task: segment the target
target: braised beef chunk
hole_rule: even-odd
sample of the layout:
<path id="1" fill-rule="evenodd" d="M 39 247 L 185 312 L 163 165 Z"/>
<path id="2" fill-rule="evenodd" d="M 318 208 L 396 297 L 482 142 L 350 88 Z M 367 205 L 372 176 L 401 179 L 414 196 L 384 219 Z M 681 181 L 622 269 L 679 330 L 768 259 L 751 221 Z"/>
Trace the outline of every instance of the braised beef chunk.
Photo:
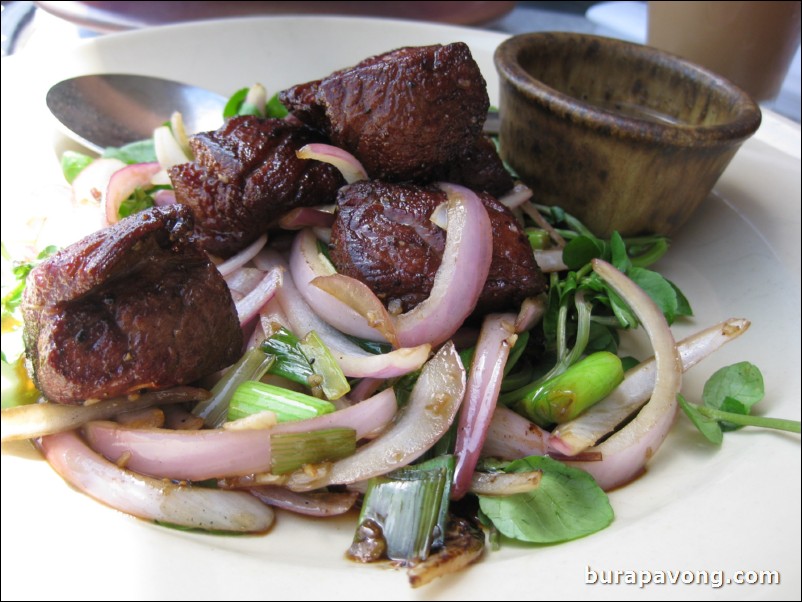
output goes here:
<path id="1" fill-rule="evenodd" d="M 242 116 L 231 119 L 217 131 L 195 135 L 190 142 L 196 161 L 172 167 L 170 174 L 178 202 L 188 205 L 195 216 L 195 238 L 202 248 L 214 254 L 226 257 L 232 255 L 252 242 L 283 214 L 295 207 L 333 203 L 338 189 L 345 181 L 334 166 L 316 161 L 298 159 L 295 154 L 303 145 L 324 140 L 319 134 L 302 125 L 295 125 L 283 120 Z"/>
<path id="2" fill-rule="evenodd" d="M 338 198 L 337 216 L 332 229 L 330 252 L 332 262 L 339 272 L 358 279 L 366 284 L 386 303 L 399 300 L 405 312 L 429 297 L 436 271 L 441 261 L 445 243 L 445 232 L 429 220 L 438 204 L 446 201 L 446 193 L 434 188 L 403 184 L 390 184 L 375 181 L 356 183 L 342 189 Z M 529 244 L 511 212 L 488 194 L 480 194 L 493 226 L 493 256 L 488 278 L 476 308 L 477 312 L 495 311 L 516 308 L 524 298 L 535 295 L 545 290 L 546 284 L 543 276 L 536 264 Z"/>
<path id="3" fill-rule="evenodd" d="M 436 180 L 457 183 L 477 192 L 486 192 L 496 197 L 502 196 L 513 188 L 514 184 L 513 178 L 504 166 L 502 161 L 497 152 L 495 145 L 489 137 L 479 136 L 471 147 L 452 163 L 446 166 L 437 174 Z"/>
<path id="4" fill-rule="evenodd" d="M 465 43 L 454 44 L 403 48 L 367 59 L 352 68 L 336 72 L 317 82 L 310 82 L 283 92 L 280 98 L 297 117 L 324 132 L 333 144 L 349 151 L 360 160 L 371 178 L 393 181 L 431 181 L 442 167 L 453 162 L 472 146 L 480 135 L 489 105 L 485 82 Z M 321 113 L 325 113 L 325 122 L 320 122 Z"/>
<path id="5" fill-rule="evenodd" d="M 134 215 L 69 246 L 35 268 L 29 276 L 22 303 L 26 352 L 34 382 L 49 400 L 64 403 L 78 403 L 90 398 L 107 398 L 144 389 L 158 389 L 191 382 L 230 365 L 239 357 L 243 342 L 238 316 L 225 282 L 207 256 L 189 240 L 194 226 L 190 209 L 178 204 L 163 208 L 153 208 Z"/>

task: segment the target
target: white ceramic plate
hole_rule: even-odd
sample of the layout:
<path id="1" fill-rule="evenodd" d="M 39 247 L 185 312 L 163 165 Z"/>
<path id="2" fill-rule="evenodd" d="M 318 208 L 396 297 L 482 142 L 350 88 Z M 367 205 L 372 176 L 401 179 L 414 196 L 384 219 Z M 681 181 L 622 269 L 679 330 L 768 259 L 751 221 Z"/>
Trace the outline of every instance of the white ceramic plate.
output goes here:
<path id="1" fill-rule="evenodd" d="M 342 557 L 352 537 L 353 520 L 309 521 L 281 513 L 273 531 L 266 537 L 214 537 L 163 529 L 119 514 L 69 489 L 25 444 L 2 448 L 2 599 L 522 599 L 725 598 L 800 599 L 800 437 L 746 429 L 728 436 L 721 450 L 709 446 L 681 421 L 643 478 L 610 496 L 617 517 L 611 528 L 587 538 L 558 546 L 533 547 L 506 545 L 460 575 L 447 577 L 420 591 L 409 590 L 403 573 L 374 566 L 356 566 Z M 5 240 L 37 205 L 64 202 L 56 158 L 65 145 L 44 108 L 44 90 L 63 77 L 90 72 L 130 72 L 168 76 L 226 93 L 259 80 L 273 90 L 324 75 L 372 54 L 401 46 L 462 40 L 469 43 L 487 79 L 491 98 L 497 95 L 492 52 L 503 36 L 478 30 L 388 21 L 324 18 L 278 18 L 193 24 L 100 38 L 73 49 L 54 49 L 50 56 L 2 62 L 2 221 Z M 766 375 L 767 395 L 759 412 L 800 419 L 800 127 L 768 113 L 761 131 L 743 147 L 711 196 L 682 233 L 661 267 L 689 295 L 697 317 L 676 329 L 679 336 L 730 316 L 747 317 L 753 322 L 750 332 L 686 376 L 685 396 L 698 399 L 704 380 L 719 366 L 746 359 L 758 365 Z M 588 571 L 613 571 L 724 571 L 724 578 L 739 578 L 738 571 L 778 571 L 780 585 L 724 585 L 682 585 L 624 585 L 618 585 L 586 584 Z"/>

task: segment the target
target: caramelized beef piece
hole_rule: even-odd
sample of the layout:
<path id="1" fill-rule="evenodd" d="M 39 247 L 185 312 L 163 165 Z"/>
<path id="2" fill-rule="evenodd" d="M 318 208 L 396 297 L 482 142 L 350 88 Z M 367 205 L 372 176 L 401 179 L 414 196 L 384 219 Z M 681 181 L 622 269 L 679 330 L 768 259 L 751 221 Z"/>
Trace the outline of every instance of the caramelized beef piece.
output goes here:
<path id="1" fill-rule="evenodd" d="M 431 214 L 439 204 L 446 201 L 445 193 L 436 189 L 404 184 L 390 184 L 373 181 L 356 183 L 342 189 L 339 195 L 337 215 L 332 230 L 330 253 L 332 262 L 339 272 L 358 279 L 366 284 L 386 303 L 399 299 L 405 312 L 429 297 L 436 271 L 440 264 L 445 244 L 445 232 L 430 221 Z M 506 207 L 487 194 L 480 194 L 493 227 L 493 256 L 487 281 L 476 308 L 481 313 L 516 308 L 524 298 L 535 295 L 546 289 L 545 280 L 535 262 L 531 247 L 514 217 Z"/>
<path id="2" fill-rule="evenodd" d="M 513 178 L 504 166 L 502 161 L 497 152 L 495 145 L 490 138 L 481 135 L 470 148 L 456 160 L 444 168 L 437 175 L 436 180 L 457 183 L 475 191 L 486 192 L 493 196 L 498 197 L 510 191 L 514 184 Z"/>
<path id="3" fill-rule="evenodd" d="M 349 151 L 360 160 L 371 178 L 393 181 L 431 181 L 444 166 L 451 164 L 466 152 L 480 135 L 489 105 L 485 82 L 467 46 L 463 42 L 443 46 L 407 47 L 369 58 L 352 68 L 336 72 L 319 81 L 306 83 L 281 93 L 280 98 L 291 112 L 328 136 L 333 144 Z"/>
<path id="4" fill-rule="evenodd" d="M 240 116 L 231 119 L 217 131 L 195 135 L 190 142 L 196 161 L 173 167 L 170 172 L 177 200 L 191 208 L 195 218 L 195 238 L 202 248 L 214 254 L 227 257 L 247 246 L 263 233 L 282 215 L 292 208 L 333 203 L 337 189 L 345 183 L 338 170 L 330 165 L 316 161 L 298 159 L 295 154 L 302 146 L 323 140 L 319 134 L 304 126 L 292 124 L 284 120 Z"/>
<path id="5" fill-rule="evenodd" d="M 30 273 L 21 308 L 25 321 L 24 339 L 31 374 L 41 392 L 53 402 L 78 403 L 91 398 L 107 398 L 146 389 L 159 389 L 192 382 L 234 363 L 241 352 L 243 342 L 238 317 L 226 283 L 206 255 L 189 240 L 193 227 L 191 210 L 178 204 L 163 208 L 154 208 L 131 216 L 60 251 Z"/>

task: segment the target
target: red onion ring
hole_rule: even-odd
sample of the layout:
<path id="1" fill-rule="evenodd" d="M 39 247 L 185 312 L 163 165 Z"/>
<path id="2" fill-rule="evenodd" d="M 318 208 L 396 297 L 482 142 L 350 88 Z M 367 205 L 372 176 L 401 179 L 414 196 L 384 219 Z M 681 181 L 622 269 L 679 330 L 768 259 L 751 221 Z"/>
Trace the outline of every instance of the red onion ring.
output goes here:
<path id="1" fill-rule="evenodd" d="M 510 209 L 514 209 L 518 207 L 523 203 L 529 200 L 533 195 L 532 189 L 520 182 L 516 182 L 513 188 L 502 196 L 497 199 L 499 201 Z"/>
<path id="2" fill-rule="evenodd" d="M 250 488 L 246 490 L 264 503 L 296 513 L 309 516 L 324 517 L 339 515 L 348 512 L 355 504 L 360 494 L 356 492 L 332 493 L 334 492 L 306 493 L 293 492 L 283 487 L 266 485 Z"/>
<path id="3" fill-rule="evenodd" d="M 386 426 L 395 414 L 397 406 L 393 389 L 387 389 L 364 401 L 339 411 L 302 421 L 282 423 L 266 429 L 244 430 L 209 429 L 196 431 L 128 428 L 112 422 L 91 422 L 84 427 L 84 433 L 91 447 L 113 462 L 125 460 L 127 468 L 141 474 L 164 478 L 195 481 L 268 472 L 271 468 L 270 434 L 298 433 L 331 428 L 353 428 L 358 439 Z"/>
<path id="4" fill-rule="evenodd" d="M 551 435 L 550 444 L 555 450 L 567 456 L 573 456 L 590 447 L 639 409 L 648 399 L 655 385 L 655 361 L 652 357 L 627 372 L 624 381 L 605 399 L 587 410 L 574 420 L 558 425 Z M 744 319 L 730 319 L 694 334 L 677 344 L 677 348 L 682 364 L 682 370 L 686 371 L 728 342 L 743 334 L 749 328 L 750 322 Z"/>
<path id="5" fill-rule="evenodd" d="M 318 277 L 336 274 L 336 270 L 321 254 L 317 246 L 317 240 L 312 230 L 306 229 L 298 233 L 294 239 L 289 262 L 290 272 L 299 293 L 319 317 L 341 332 L 367 340 L 378 341 L 388 340 L 375 328 L 370 327 L 365 317 L 335 296 L 313 285 L 312 281 Z M 370 295 L 375 298 L 371 291 Z"/>
<path id="6" fill-rule="evenodd" d="M 152 179 L 161 169 L 158 162 L 129 165 L 115 172 L 109 180 L 104 202 L 105 217 L 108 224 L 113 224 L 119 222 L 119 207 L 137 188 L 151 187 Z"/>
<path id="7" fill-rule="evenodd" d="M 346 151 L 338 147 L 326 144 L 318 143 L 313 143 L 306 145 L 297 151 L 296 156 L 300 159 L 311 159 L 330 164 L 338 169 L 348 184 L 369 178 L 364 168 L 357 158 Z"/>
<path id="8" fill-rule="evenodd" d="M 648 334 L 655 352 L 656 379 L 654 389 L 650 400 L 632 421 L 599 445 L 587 450 L 601 453 L 603 459 L 598 462 L 566 462 L 589 472 L 603 489 L 608 490 L 627 483 L 643 471 L 645 464 L 656 453 L 672 426 L 678 406 L 677 395 L 680 389 L 682 369 L 674 338 L 662 312 L 645 292 L 624 275 L 608 263 L 595 258 L 592 263 L 593 269 L 600 276 L 628 303 Z"/>
<path id="9" fill-rule="evenodd" d="M 225 277 L 229 275 L 239 268 L 243 266 L 261 251 L 267 242 L 267 235 L 263 234 L 247 247 L 217 266 L 218 272 Z"/>
<path id="10" fill-rule="evenodd" d="M 421 367 L 428 358 L 432 346 L 428 344 L 398 349 L 381 355 L 375 355 L 363 350 L 315 314 L 297 290 L 290 274 L 285 274 L 283 285 L 278 289 L 276 296 L 290 324 L 292 331 L 300 337 L 313 330 L 319 335 L 337 361 L 346 376 L 355 377 L 389 378 L 406 374 Z M 272 252 L 266 251 L 257 256 L 254 261 L 260 267 L 267 268 L 286 265 L 281 257 Z"/>
<path id="11" fill-rule="evenodd" d="M 486 457 L 493 457 L 508 460 L 513 460 L 532 455 L 545 455 L 549 450 L 549 432 L 504 406 L 497 406 L 488 429 L 481 456 Z"/>
<path id="12" fill-rule="evenodd" d="M 274 511 L 246 493 L 180 485 L 136 474 L 112 464 L 95 453 L 73 432 L 66 432 L 41 438 L 40 446 L 47 461 L 61 477 L 78 490 L 113 508 L 140 518 L 208 530 L 258 533 L 265 532 L 273 523 Z"/>
<path id="13" fill-rule="evenodd" d="M 273 269 L 268 272 L 254 289 L 249 292 L 246 296 L 236 303 L 236 308 L 241 325 L 245 324 L 255 316 L 275 294 L 277 289 L 281 287 L 283 275 L 281 269 Z"/>
<path id="14" fill-rule="evenodd" d="M 449 342 L 442 346 L 436 355 L 425 364 L 407 403 L 400 415 L 383 435 L 358 449 L 353 455 L 333 463 L 319 475 L 311 478 L 302 472 L 292 474 L 287 485 L 292 490 L 310 490 L 333 484 L 350 484 L 383 474 L 406 465 L 432 447 L 449 428 L 455 417 L 465 392 L 465 371 L 453 344 Z"/>
<path id="15" fill-rule="evenodd" d="M 495 409 L 507 359 L 515 339 L 514 324 L 517 317 L 513 314 L 491 314 L 485 317 L 469 374 L 466 392 L 459 418 L 455 447 L 456 464 L 451 495 L 452 499 L 460 499 L 469 491 L 473 474 L 480 456 Z"/>
<path id="16" fill-rule="evenodd" d="M 446 192 L 448 199 L 448 227 L 443 258 L 435 276 L 430 296 L 412 310 L 397 317 L 396 322 L 399 344 L 405 347 L 427 343 L 437 345 L 449 339 L 472 312 L 486 281 L 492 256 L 492 231 L 490 221 L 482 202 L 475 193 L 461 186 L 440 182 L 439 187 Z"/>

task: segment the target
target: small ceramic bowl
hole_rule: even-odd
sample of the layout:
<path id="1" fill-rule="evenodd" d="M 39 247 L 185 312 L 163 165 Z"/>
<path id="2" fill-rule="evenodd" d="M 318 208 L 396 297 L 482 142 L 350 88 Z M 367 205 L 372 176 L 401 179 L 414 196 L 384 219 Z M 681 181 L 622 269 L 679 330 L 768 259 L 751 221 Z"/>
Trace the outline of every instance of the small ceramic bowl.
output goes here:
<path id="1" fill-rule="evenodd" d="M 615 229 L 624 236 L 647 233 L 674 234 L 706 197 L 744 140 L 754 133 L 762 120 L 758 106 L 747 94 L 720 76 L 675 56 L 644 46 L 596 36 L 567 33 L 532 33 L 510 37 L 497 48 L 494 59 L 500 78 L 500 142 L 502 157 L 534 191 L 536 202 L 559 206 L 582 220 L 596 235 L 608 237 Z"/>

